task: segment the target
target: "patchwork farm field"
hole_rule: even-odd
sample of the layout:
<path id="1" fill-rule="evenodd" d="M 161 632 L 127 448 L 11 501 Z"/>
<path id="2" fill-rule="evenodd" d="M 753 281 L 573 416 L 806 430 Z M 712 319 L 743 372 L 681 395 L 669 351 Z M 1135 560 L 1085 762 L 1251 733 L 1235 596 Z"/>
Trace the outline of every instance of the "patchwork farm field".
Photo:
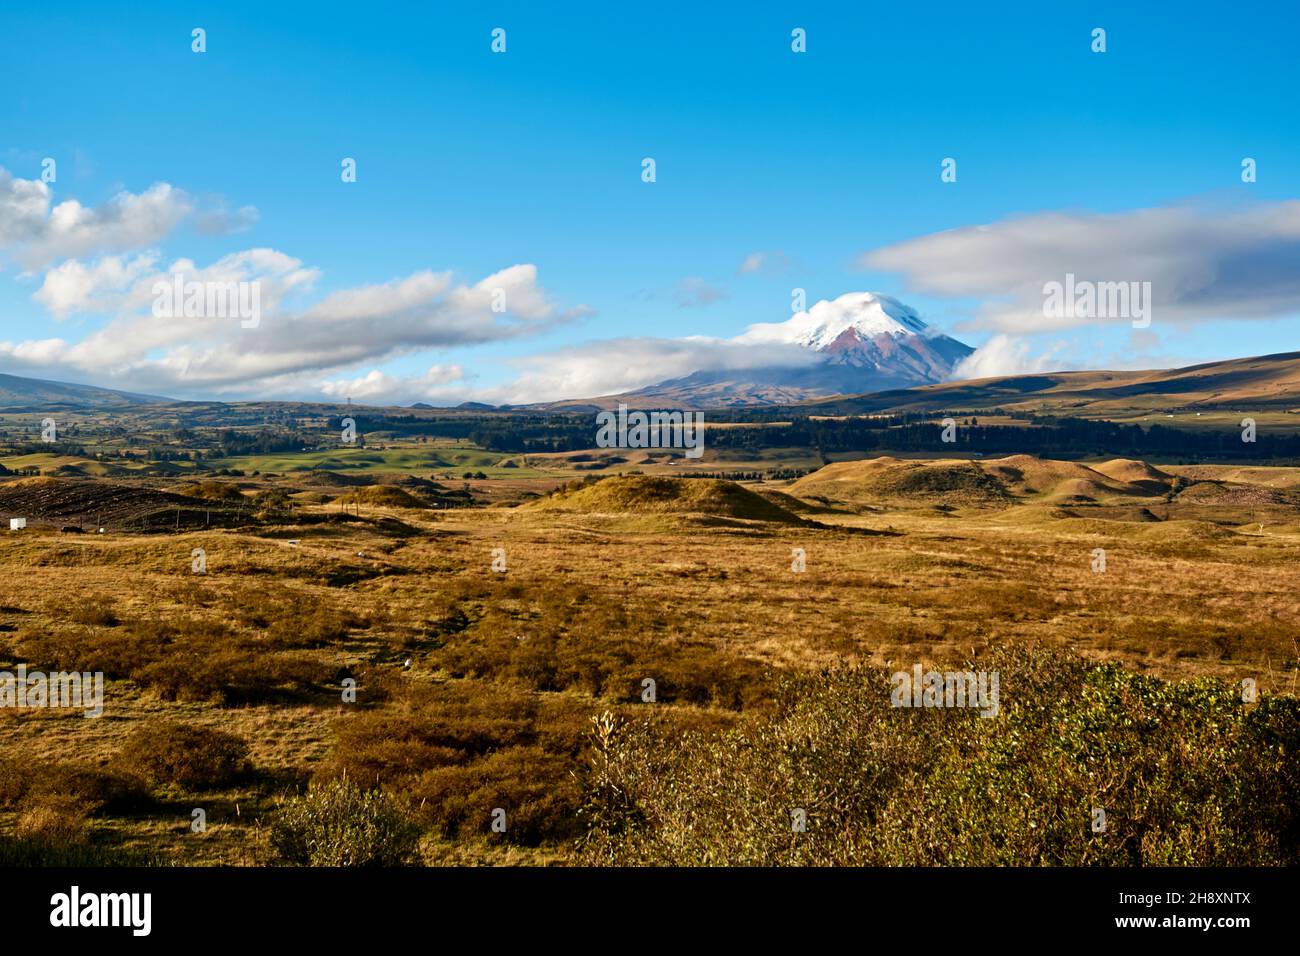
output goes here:
<path id="1" fill-rule="evenodd" d="M 1048 710 L 1111 693 L 1083 747 L 1128 740 L 1141 760 L 1169 764 L 1168 733 L 1188 751 L 1169 788 L 1224 784 L 1196 736 L 1213 724 L 1219 750 L 1233 755 L 1262 720 L 1277 738 L 1293 741 L 1300 609 L 1300 522 L 1294 469 L 1161 468 L 1130 460 L 1082 464 L 1018 457 L 983 462 L 881 459 L 833 464 L 795 481 L 742 483 L 651 475 L 513 481 L 510 492 L 453 489 L 410 472 L 402 486 L 363 479 L 215 479 L 124 496 L 157 508 L 157 522 L 71 531 L 58 507 L 43 516 L 41 503 L 120 484 L 108 479 L 15 479 L 0 485 L 0 507 L 29 515 L 29 527 L 0 536 L 0 567 L 8 583 L 0 610 L 0 670 L 104 672 L 103 716 L 58 709 L 0 709 L 0 831 L 21 859 L 245 865 L 340 861 L 304 834 L 334 798 L 391 830 L 392 863 L 704 862 L 1162 862 L 1294 858 L 1294 795 L 1254 805 L 1272 837 L 1231 818 L 1232 790 L 1202 796 L 1197 812 L 1134 806 L 1135 782 L 1109 777 L 1111 756 L 1070 756 L 1076 778 L 1048 801 L 1026 782 L 1040 813 L 1067 820 L 1056 844 L 1028 849 L 1010 838 L 909 858 L 901 834 L 929 813 L 916 781 L 900 776 L 885 794 L 858 792 L 891 812 L 839 820 L 833 792 L 900 759 L 880 750 L 922 740 L 977 756 L 1007 743 L 991 729 Z M 891 709 L 887 674 L 968 665 L 1000 669 L 1002 719 Z M 798 739 L 872 748 L 835 767 L 775 774 L 804 795 L 747 791 L 710 810 L 695 761 L 730 763 L 736 782 L 764 780 L 796 750 L 776 746 L 764 770 L 751 763 L 802 714 Z M 712 846 L 693 814 L 740 812 L 746 812 L 735 846 Z M 1254 748 L 1262 766 L 1230 786 L 1275 788 L 1293 752 Z M 1092 805 L 1110 805 L 1115 838 L 1081 845 Z M 808 840 L 790 843 L 789 801 L 813 804 Z M 698 809 L 687 813 L 661 789 L 676 781 Z M 197 522 L 207 503 L 224 519 Z M 907 773 L 935 771 L 918 756 Z"/>

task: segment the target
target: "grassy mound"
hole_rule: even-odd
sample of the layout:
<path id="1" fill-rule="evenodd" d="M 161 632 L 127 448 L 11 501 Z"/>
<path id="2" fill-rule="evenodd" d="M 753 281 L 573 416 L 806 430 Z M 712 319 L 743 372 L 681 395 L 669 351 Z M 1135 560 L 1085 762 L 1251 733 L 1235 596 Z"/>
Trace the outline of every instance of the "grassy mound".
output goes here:
<path id="1" fill-rule="evenodd" d="M 644 476 L 617 476 L 590 483 L 576 482 L 559 488 L 549 496 L 524 506 L 536 509 L 622 514 L 696 514 L 750 520 L 798 523 L 801 519 L 760 495 L 730 481 L 700 478 L 696 479 Z"/>
<path id="2" fill-rule="evenodd" d="M 1083 478 L 1070 478 L 1056 485 L 1045 497 L 1054 501 L 1095 501 L 1103 499 L 1112 494 L 1112 489 L 1107 485 Z"/>
<path id="3" fill-rule="evenodd" d="M 981 466 L 991 475 L 999 479 L 1011 494 L 1018 496 L 1045 495 L 1058 498 L 1080 496 L 1097 499 L 1118 496 L 1144 496 L 1154 491 L 1163 491 L 1166 487 L 1158 482 L 1147 487 L 1137 484 L 1122 476 L 1126 473 L 1133 474 L 1139 481 L 1146 480 L 1139 471 L 1116 467 L 1114 475 L 1100 469 L 1073 462 L 1039 458 L 1021 454 L 982 462 Z M 1142 462 L 1132 462 L 1128 464 L 1146 467 Z"/>
<path id="4" fill-rule="evenodd" d="M 231 483 L 215 481 L 202 481 L 182 487 L 181 493 L 196 498 L 213 501 L 234 502 L 241 502 L 244 497 L 239 487 Z"/>
<path id="5" fill-rule="evenodd" d="M 879 502 L 895 504 L 988 506 L 1035 498 L 1061 502 L 1102 502 L 1117 499 L 1141 499 L 1164 495 L 1175 485 L 1174 477 L 1139 461 L 1116 459 L 1094 468 L 1074 462 L 1045 459 L 1023 454 L 978 461 L 954 460 L 901 460 L 889 457 L 831 464 L 795 482 L 788 491 L 796 496 L 861 505 Z"/>
<path id="6" fill-rule="evenodd" d="M 304 483 L 316 487 L 361 487 L 373 484 L 369 478 L 362 476 L 356 476 L 320 468 L 312 468 L 303 472 L 300 478 Z"/>
<path id="7" fill-rule="evenodd" d="M 1173 476 L 1150 465 L 1144 461 L 1128 459 L 1115 459 L 1092 466 L 1094 470 L 1117 481 L 1132 484 L 1143 482 L 1155 482 L 1168 483 L 1173 480 Z"/>
<path id="8" fill-rule="evenodd" d="M 785 492 L 772 489 L 761 489 L 756 492 L 770 502 L 783 509 L 797 515 L 813 515 L 842 513 L 837 509 L 801 499 Z"/>
<path id="9" fill-rule="evenodd" d="M 1296 504 L 1295 492 L 1276 490 L 1272 488 L 1212 481 L 1199 481 L 1180 492 L 1178 499 L 1179 503 L 1191 503 L 1221 505 L 1236 505 L 1252 507 L 1258 506 Z"/>
<path id="10" fill-rule="evenodd" d="M 1300 468 L 1277 466 L 1194 465 L 1182 466 L 1167 466 L 1166 470 L 1173 474 L 1194 481 L 1228 482 L 1281 489 L 1291 489 L 1300 487 Z"/>
<path id="11" fill-rule="evenodd" d="M 906 461 L 887 457 L 861 461 L 834 463 L 800 479 L 789 488 L 790 493 L 800 497 L 813 497 L 859 505 L 882 501 L 902 501 L 920 504 L 985 505 L 1007 503 L 1010 497 L 1004 485 L 974 462 L 955 460 L 928 460 Z"/>
<path id="12" fill-rule="evenodd" d="M 377 507 L 426 508 L 426 503 L 403 489 L 390 485 L 375 485 L 355 489 L 335 499 L 339 504 L 356 504 Z"/>
<path id="13" fill-rule="evenodd" d="M 138 530 L 203 526 L 214 520 L 219 523 L 237 511 L 229 503 L 158 490 L 152 487 L 93 479 L 63 478 L 42 476 L 4 483 L 0 488 L 0 516 L 23 516 L 33 523 L 44 522 L 64 525 L 94 523 L 109 526 L 128 526 Z"/>

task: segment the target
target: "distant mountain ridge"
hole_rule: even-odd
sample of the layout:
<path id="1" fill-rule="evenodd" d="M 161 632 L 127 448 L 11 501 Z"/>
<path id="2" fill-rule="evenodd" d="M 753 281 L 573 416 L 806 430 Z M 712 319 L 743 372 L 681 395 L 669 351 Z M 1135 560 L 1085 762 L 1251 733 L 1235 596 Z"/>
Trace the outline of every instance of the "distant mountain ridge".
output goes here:
<path id="1" fill-rule="evenodd" d="M 785 406 L 800 414 L 836 416 L 909 413 L 924 414 L 953 410 L 988 412 L 994 410 L 1124 421 L 1149 414 L 1252 414 L 1260 412 L 1292 416 L 1300 429 L 1300 351 L 1225 360 L 1172 369 L 1069 371 L 1011 375 L 892 389 L 807 401 L 796 387 L 775 384 L 749 383 L 760 405 Z M 0 410 L 35 413 L 64 409 L 95 410 L 133 409 L 182 404 L 179 400 L 97 387 L 0 374 Z M 585 413 L 625 401 L 637 408 L 669 407 L 671 388 L 681 382 L 697 393 L 715 387 L 723 397 L 737 394 L 731 383 L 708 384 L 703 373 L 622 396 L 551 403 L 545 406 L 487 406 L 471 402 L 455 408 L 409 406 L 406 411 L 432 415 L 533 413 L 539 410 L 561 413 Z M 317 416 L 343 407 L 340 403 L 257 401 L 184 403 L 209 426 L 226 421 L 263 422 L 268 409 L 292 407 Z M 818 368 L 824 373 L 835 368 L 832 363 Z"/>
<path id="2" fill-rule="evenodd" d="M 129 392 L 87 385 L 29 378 L 0 373 L 0 408 L 13 411 L 40 411 L 66 409 L 105 409 L 156 404 L 169 404 L 175 401 L 169 398 Z"/>
<path id="3" fill-rule="evenodd" d="M 1069 371 L 1013 375 L 949 382 L 919 387 L 823 400 L 806 404 L 804 410 L 815 414 L 844 415 L 911 412 L 924 413 L 945 409 L 1026 411 L 1031 413 L 1116 419 L 1151 413 L 1232 411 L 1244 414 L 1265 410 L 1289 414 L 1300 412 L 1300 351 L 1203 363 L 1175 369 Z"/>

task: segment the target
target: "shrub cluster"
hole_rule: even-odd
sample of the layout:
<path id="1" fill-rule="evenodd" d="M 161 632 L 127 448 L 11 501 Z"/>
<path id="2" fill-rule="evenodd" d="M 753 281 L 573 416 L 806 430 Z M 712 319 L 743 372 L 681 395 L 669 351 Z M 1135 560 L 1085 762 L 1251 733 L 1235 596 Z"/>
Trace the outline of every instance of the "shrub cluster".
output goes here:
<path id="1" fill-rule="evenodd" d="M 419 827 L 378 789 L 363 789 L 345 777 L 311 784 L 307 793 L 286 801 L 279 810 L 271 829 L 271 844 L 282 862 L 304 866 L 400 866 L 413 862 L 418 855 Z"/>
<path id="2" fill-rule="evenodd" d="M 1173 684 L 1109 664 L 1089 665 L 1068 652 L 1002 648 L 974 668 L 1000 672 L 1001 713 L 986 720 L 973 710 L 893 708 L 888 675 L 859 665 L 791 679 L 782 687 L 779 713 L 747 719 L 729 733 L 676 736 L 654 721 L 605 726 L 596 736 L 586 769 L 584 858 L 589 862 L 671 865 L 1146 865 L 1213 866 L 1296 865 L 1300 851 L 1300 700 L 1273 696 L 1245 706 L 1240 688 L 1207 678 Z M 794 811 L 806 812 L 806 830 L 796 833 Z M 1095 831 L 1096 809 L 1104 811 L 1104 830 Z"/>
<path id="3" fill-rule="evenodd" d="M 174 785 L 186 790 L 197 791 L 221 789 L 237 781 L 247 769 L 247 744 L 239 737 L 212 729 L 160 721 L 145 724 L 133 731 L 125 742 L 117 760 L 121 767 L 154 785 Z"/>
<path id="4" fill-rule="evenodd" d="M 77 609 L 70 618 L 80 626 L 24 633 L 18 648 L 27 660 L 48 670 L 102 671 L 108 678 L 128 678 L 157 692 L 163 699 L 216 701 L 227 705 L 286 701 L 308 697 L 334 678 L 337 669 L 307 651 L 345 640 L 352 628 L 365 626 L 363 618 L 295 589 L 255 589 L 223 618 L 187 610 L 170 611 L 157 617 L 119 621 L 109 604 L 99 601 Z"/>

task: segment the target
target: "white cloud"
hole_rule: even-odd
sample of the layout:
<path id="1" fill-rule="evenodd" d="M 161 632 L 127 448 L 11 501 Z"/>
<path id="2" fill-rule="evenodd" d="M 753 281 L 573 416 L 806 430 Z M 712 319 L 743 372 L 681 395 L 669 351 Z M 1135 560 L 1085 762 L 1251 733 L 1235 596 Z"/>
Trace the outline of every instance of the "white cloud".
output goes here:
<path id="1" fill-rule="evenodd" d="M 31 241 L 39 235 L 47 219 L 51 192 L 45 182 L 16 179 L 6 170 L 0 167 L 0 246 Z"/>
<path id="2" fill-rule="evenodd" d="M 627 338 L 593 342 L 560 351 L 529 356 L 513 363 L 521 372 L 511 384 L 492 392 L 491 402 L 516 404 L 607 395 L 636 389 L 703 370 L 738 370 L 768 367 L 792 367 L 816 361 L 818 357 L 796 345 L 773 343 L 754 343 L 739 337 L 731 339 L 691 337 L 677 339 Z"/>
<path id="3" fill-rule="evenodd" d="M 141 391 L 180 394 L 254 391 L 263 395 L 322 390 L 321 375 L 430 348 L 472 345 L 532 334 L 584 313 L 582 308 L 561 312 L 548 301 L 533 264 L 512 265 L 470 285 L 455 282 L 451 274 L 425 271 L 388 282 L 335 292 L 312 305 L 290 307 L 290 302 L 311 291 L 320 273 L 277 250 L 259 248 L 231 254 L 201 269 L 188 259 L 175 260 L 164 270 L 153 269 L 156 254 L 102 259 L 88 265 L 75 260 L 50 271 L 34 297 L 58 316 L 73 312 L 103 312 L 115 317 L 81 341 L 0 342 L 0 357 L 32 369 L 69 369 L 100 382 Z M 163 318 L 153 315 L 154 282 L 169 283 L 174 275 L 188 282 L 253 282 L 260 290 L 262 317 L 257 328 L 242 328 L 239 319 L 178 316 Z M 401 381 L 374 377 L 342 384 L 376 393 Z M 400 387 L 425 390 L 441 382 L 428 377 Z"/>
<path id="4" fill-rule="evenodd" d="M 196 210 L 196 201 L 183 190 L 162 181 L 137 194 L 122 190 L 99 206 L 87 206 L 72 198 L 53 205 L 53 190 L 43 181 L 18 179 L 0 167 L 0 248 L 6 249 L 27 271 L 35 271 L 62 260 L 87 256 L 121 254 L 157 245 L 189 217 L 197 230 L 214 235 L 246 230 L 258 220 L 257 208 L 247 205 L 231 213 L 221 197 L 213 197 L 205 208 Z"/>
<path id="5" fill-rule="evenodd" d="M 0 356 L 8 358 L 17 363 L 35 366 L 51 366 L 58 362 L 67 351 L 68 345 L 64 339 L 52 338 L 39 340 L 28 340 L 16 343 L 0 342 Z"/>
<path id="6" fill-rule="evenodd" d="M 16 254 L 20 262 L 29 269 L 39 268 L 51 262 L 90 253 L 134 250 L 154 244 L 170 233 L 190 211 L 189 201 L 184 192 L 164 183 L 158 183 L 139 195 L 123 191 L 99 207 L 86 207 L 74 199 L 63 201 L 52 208 L 49 215 L 26 241 L 20 240 Z"/>
<path id="7" fill-rule="evenodd" d="M 1096 322 L 1129 322 L 1129 318 L 1093 319 L 1043 316 L 1044 283 L 1064 281 L 1067 274 L 1092 282 L 1151 282 L 1153 323 L 1285 317 L 1300 312 L 1300 200 L 1228 208 L 1190 205 L 1138 210 L 1114 214 L 1044 213 L 936 233 L 863 254 L 858 265 L 904 274 L 911 288 L 924 294 L 985 300 L 973 322 L 960 327 L 1022 333 Z"/>
<path id="8" fill-rule="evenodd" d="M 737 275 L 752 275 L 759 274 L 774 275 L 786 270 L 791 264 L 789 257 L 783 251 L 758 251 L 747 254 L 737 269 Z"/>
<path id="9" fill-rule="evenodd" d="M 1055 356 L 1064 346 L 1060 342 L 1047 352 L 1033 355 L 1028 341 L 1004 334 L 993 336 L 983 345 L 957 365 L 950 377 L 954 381 L 1053 371 L 1063 367 Z"/>
<path id="10" fill-rule="evenodd" d="M 460 365 L 433 365 L 423 375 L 406 377 L 388 374 L 379 369 L 373 369 L 365 375 L 356 378 L 331 380 L 320 383 L 321 394 L 337 400 L 350 398 L 363 402 L 376 402 L 384 404 L 410 404 L 417 401 L 434 402 L 450 400 L 463 393 L 467 375 Z"/>
<path id="11" fill-rule="evenodd" d="M 106 257 L 89 264 L 76 260 L 69 260 L 47 271 L 40 289 L 32 297 L 59 318 L 73 312 L 119 315 L 150 309 L 155 297 L 153 285 L 179 275 L 184 281 L 207 282 L 259 281 L 262 308 L 274 311 L 284 297 L 292 292 L 309 290 L 319 275 L 318 269 L 304 267 L 299 260 L 272 249 L 257 248 L 227 255 L 202 269 L 189 259 L 177 259 L 161 270 L 154 268 L 160 258 L 156 252 L 145 252 L 136 256 Z M 185 330 L 184 325 L 172 324 L 172 332 Z"/>
<path id="12" fill-rule="evenodd" d="M 70 313 L 104 308 L 119 309 L 125 305 L 125 300 L 118 293 L 152 270 L 157 260 L 155 253 L 136 256 L 109 256 L 89 265 L 75 259 L 70 259 L 47 271 L 41 287 L 32 297 L 60 320 Z"/>

